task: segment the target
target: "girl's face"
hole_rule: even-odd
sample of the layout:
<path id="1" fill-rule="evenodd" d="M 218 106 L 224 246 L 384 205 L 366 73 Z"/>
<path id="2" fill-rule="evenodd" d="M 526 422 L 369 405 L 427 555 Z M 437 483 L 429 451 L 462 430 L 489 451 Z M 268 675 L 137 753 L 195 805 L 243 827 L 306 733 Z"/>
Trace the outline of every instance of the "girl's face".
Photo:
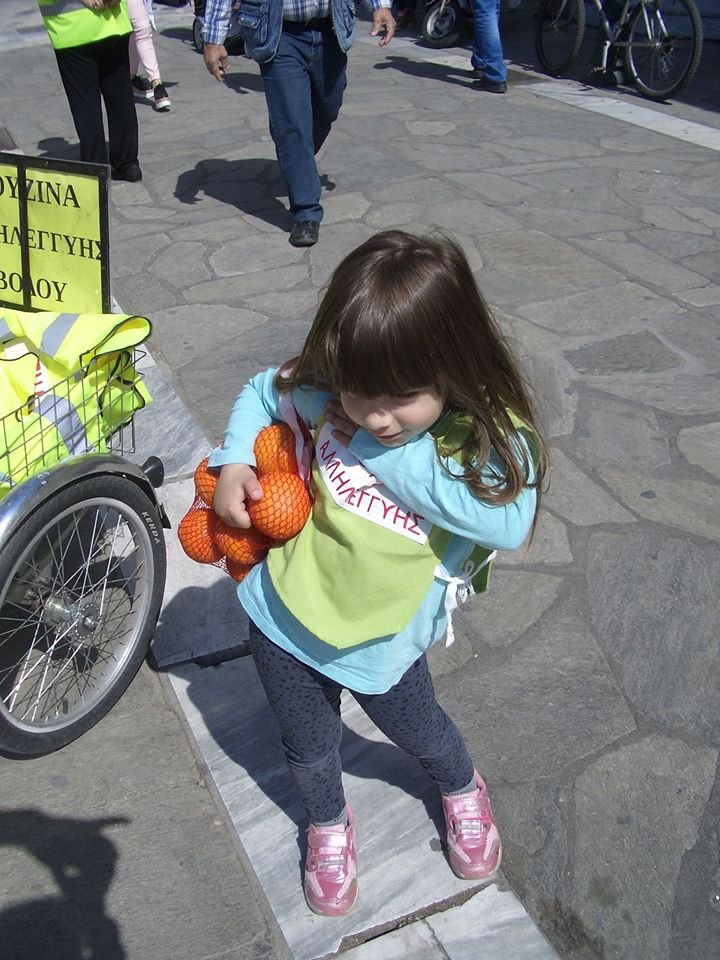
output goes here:
<path id="1" fill-rule="evenodd" d="M 442 414 L 445 406 L 445 398 L 434 386 L 395 396 L 385 396 L 369 398 L 343 392 L 339 395 L 343 409 L 351 420 L 371 434 L 381 443 L 392 448 L 403 445 L 432 427 Z"/>

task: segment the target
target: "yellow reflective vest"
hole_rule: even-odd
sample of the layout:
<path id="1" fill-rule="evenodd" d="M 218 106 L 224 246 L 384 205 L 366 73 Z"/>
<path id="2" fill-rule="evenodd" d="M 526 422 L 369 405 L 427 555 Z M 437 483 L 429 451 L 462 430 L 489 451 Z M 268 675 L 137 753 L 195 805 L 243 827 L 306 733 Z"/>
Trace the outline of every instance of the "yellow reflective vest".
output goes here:
<path id="1" fill-rule="evenodd" d="M 89 9 L 79 0 L 38 0 L 39 8 L 53 48 L 59 50 L 88 44 L 114 36 L 121 36 L 133 32 L 124 0 L 116 6 L 97 11 Z"/>
<path id="2" fill-rule="evenodd" d="M 135 412 L 150 403 L 150 396 L 135 368 L 134 347 L 150 337 L 151 324 L 146 318 L 129 315 L 105 314 L 28 313 L 0 310 L 0 498 L 21 481 L 71 455 L 106 451 L 108 438 L 131 420 Z"/>

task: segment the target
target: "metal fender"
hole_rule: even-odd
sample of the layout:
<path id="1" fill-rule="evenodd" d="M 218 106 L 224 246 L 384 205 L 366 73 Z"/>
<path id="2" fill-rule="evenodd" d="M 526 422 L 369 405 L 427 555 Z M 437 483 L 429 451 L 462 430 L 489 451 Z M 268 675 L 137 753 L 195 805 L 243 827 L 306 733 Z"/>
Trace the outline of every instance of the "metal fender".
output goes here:
<path id="1" fill-rule="evenodd" d="M 143 490 L 151 502 L 157 506 L 162 520 L 163 528 L 170 525 L 162 505 L 158 503 L 152 483 L 141 467 L 115 455 L 90 453 L 63 461 L 25 480 L 9 492 L 0 503 L 0 551 L 11 536 L 33 511 L 58 492 L 68 486 L 91 477 L 107 475 L 120 475 L 132 481 Z"/>

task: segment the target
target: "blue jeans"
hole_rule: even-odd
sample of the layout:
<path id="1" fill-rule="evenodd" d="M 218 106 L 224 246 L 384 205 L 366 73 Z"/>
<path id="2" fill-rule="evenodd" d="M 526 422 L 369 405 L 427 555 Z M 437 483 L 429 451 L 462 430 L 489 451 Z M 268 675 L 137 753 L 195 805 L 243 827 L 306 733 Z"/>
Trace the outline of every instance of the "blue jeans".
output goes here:
<path id="1" fill-rule="evenodd" d="M 499 28 L 500 0 L 472 0 L 474 31 L 473 51 L 471 61 L 473 67 L 482 70 L 488 81 L 497 83 L 506 81 L 506 69 L 503 59 L 503 53 Z"/>
<path id="2" fill-rule="evenodd" d="M 346 55 L 340 48 L 332 30 L 330 17 L 309 26 L 302 23 L 284 22 L 276 57 L 259 65 L 263 79 L 271 135 L 275 145 L 278 162 L 288 190 L 290 210 L 294 219 L 321 221 L 323 214 L 320 199 L 321 188 L 315 158 L 339 113 L 346 84 Z"/>

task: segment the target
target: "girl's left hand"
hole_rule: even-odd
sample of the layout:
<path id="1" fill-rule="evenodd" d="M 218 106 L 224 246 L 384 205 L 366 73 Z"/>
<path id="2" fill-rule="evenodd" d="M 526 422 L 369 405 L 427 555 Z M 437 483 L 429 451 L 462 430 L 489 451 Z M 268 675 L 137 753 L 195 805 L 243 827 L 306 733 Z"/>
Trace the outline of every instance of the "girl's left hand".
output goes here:
<path id="1" fill-rule="evenodd" d="M 348 417 L 339 401 L 337 400 L 328 400 L 325 405 L 325 410 L 326 418 L 333 428 L 332 433 L 333 437 L 345 446 L 349 444 L 358 429 L 358 425 Z"/>

